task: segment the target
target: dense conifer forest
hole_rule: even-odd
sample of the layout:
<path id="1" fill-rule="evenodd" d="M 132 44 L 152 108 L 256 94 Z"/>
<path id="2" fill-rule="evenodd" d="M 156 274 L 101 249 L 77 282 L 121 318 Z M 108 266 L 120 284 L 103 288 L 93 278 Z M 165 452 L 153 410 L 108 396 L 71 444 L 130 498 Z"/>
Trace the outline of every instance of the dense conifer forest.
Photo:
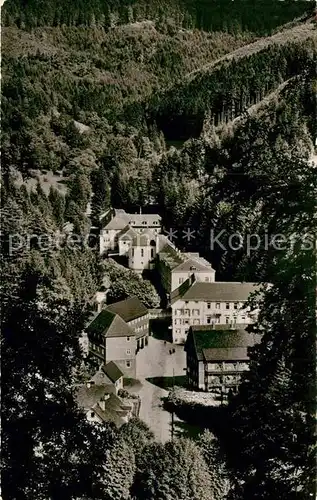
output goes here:
<path id="1" fill-rule="evenodd" d="M 2 9 L 2 150 L 1 217 L 3 408 L 3 451 L 2 494 L 4 500 L 116 499 L 243 500 L 306 500 L 315 494 L 314 426 L 313 421 L 315 389 L 315 245 L 302 246 L 304 234 L 311 243 L 316 235 L 316 170 L 310 165 L 316 142 L 316 34 L 312 2 L 265 0 L 162 0 L 56 1 L 52 2 L 7 0 Z M 96 233 L 100 215 L 111 206 L 132 210 L 158 205 L 165 227 L 193 227 L 196 231 L 195 250 L 211 260 L 219 279 L 258 281 L 274 285 L 262 294 L 263 311 L 255 328 L 266 332 L 260 345 L 253 351 L 251 365 L 239 392 L 224 411 L 221 425 L 214 422 L 212 411 L 204 433 L 195 441 L 183 438 L 164 444 L 156 442 L 150 430 L 141 421 L 131 421 L 119 430 L 111 424 L 99 428 L 91 427 L 75 404 L 71 387 L 83 361 L 77 340 L 91 311 L 91 300 L 106 273 L 111 282 L 111 298 L 116 301 L 135 293 L 150 306 L 157 306 L 159 299 L 151 286 L 99 260 Z M 241 235 L 282 233 L 290 244 L 285 251 L 258 248 L 253 252 L 210 249 L 210 230 L 224 231 L 223 240 L 237 230 Z M 278 33 L 279 43 L 266 43 Z M 292 39 L 293 28 L 304 34 Z M 78 235 L 70 247 L 67 238 Z M 240 57 L 229 57 L 241 49 Z"/>

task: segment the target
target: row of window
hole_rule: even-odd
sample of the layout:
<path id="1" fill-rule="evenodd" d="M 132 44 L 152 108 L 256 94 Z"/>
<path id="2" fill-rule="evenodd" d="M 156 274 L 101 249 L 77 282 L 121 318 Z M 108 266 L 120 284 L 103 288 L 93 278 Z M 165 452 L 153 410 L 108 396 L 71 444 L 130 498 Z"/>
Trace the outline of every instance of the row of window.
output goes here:
<path id="1" fill-rule="evenodd" d="M 137 333 L 143 331 L 141 330 L 146 330 L 148 329 L 147 325 L 143 325 L 139 327 L 135 327 L 135 332 Z"/>
<path id="2" fill-rule="evenodd" d="M 236 362 L 232 363 L 223 362 L 219 363 L 208 363 L 208 370 L 219 370 L 223 371 L 240 370 L 247 370 L 248 368 L 248 364 L 246 363 Z"/>
<path id="3" fill-rule="evenodd" d="M 186 319 L 175 319 L 174 322 L 175 325 L 187 325 L 191 324 L 196 325 L 200 325 L 200 320 L 198 319 L 190 319 L 192 320 Z"/>
<path id="4" fill-rule="evenodd" d="M 148 314 L 141 316 L 130 321 L 129 324 L 130 325 L 136 324 L 143 320 L 148 319 Z"/>
<path id="5" fill-rule="evenodd" d="M 154 258 L 155 257 L 155 253 L 154 248 L 151 248 L 150 255 L 151 258 Z M 143 258 L 144 256 L 144 248 L 141 248 L 140 251 L 140 257 Z M 136 256 L 135 255 L 135 250 L 136 249 L 132 248 L 132 257 Z"/>
<path id="6" fill-rule="evenodd" d="M 104 355 L 104 351 L 105 351 L 104 347 L 99 346 L 92 343 L 90 344 L 90 348 L 94 351 L 103 355 Z"/>
<path id="7" fill-rule="evenodd" d="M 199 316 L 200 314 L 200 310 L 198 309 L 191 309 L 193 310 L 187 309 L 176 309 L 175 312 L 176 315 L 179 316 L 188 316 L 188 317 L 192 315 L 193 316 Z"/>
<path id="8" fill-rule="evenodd" d="M 184 277 L 178 279 L 179 285 L 180 285 L 190 277 L 190 273 L 188 276 L 189 277 L 183 278 Z M 206 282 L 214 282 L 214 278 L 213 276 L 211 277 L 205 277 L 204 280 Z"/>
<path id="9" fill-rule="evenodd" d="M 211 316 L 207 316 L 206 319 L 206 323 L 209 324 L 216 324 L 214 323 L 220 324 L 221 322 L 221 315 L 219 315 L 214 321 Z M 226 316 L 225 319 L 225 324 L 232 324 L 230 323 L 236 324 L 237 322 L 237 317 L 235 316 L 230 317 Z M 240 318 L 239 321 L 243 322 L 246 320 L 246 316 L 241 316 L 241 320 Z"/>
<path id="10" fill-rule="evenodd" d="M 232 303 L 228 302 L 225 303 L 221 302 L 216 302 L 215 304 L 215 308 L 217 309 L 221 309 L 221 305 L 225 304 L 225 309 L 230 310 L 228 309 L 232 309 L 231 305 L 232 306 L 233 305 L 233 309 L 236 310 L 239 308 L 239 303 L 237 302 Z M 207 309 L 211 309 L 213 303 L 209 302 L 207 302 Z"/>
<path id="11" fill-rule="evenodd" d="M 151 222 L 153 223 L 151 223 L 147 221 L 142 221 L 142 225 L 147 225 L 151 226 L 152 224 L 155 225 L 159 225 L 159 221 L 155 220 L 153 221 Z M 132 225 L 136 225 L 136 221 L 130 221 L 129 224 Z"/>

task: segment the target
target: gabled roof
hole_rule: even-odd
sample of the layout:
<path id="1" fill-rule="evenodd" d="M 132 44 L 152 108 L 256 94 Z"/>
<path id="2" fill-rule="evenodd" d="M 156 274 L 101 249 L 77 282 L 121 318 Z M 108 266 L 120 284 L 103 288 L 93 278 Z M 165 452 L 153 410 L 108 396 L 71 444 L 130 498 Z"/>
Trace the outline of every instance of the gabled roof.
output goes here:
<path id="1" fill-rule="evenodd" d="M 114 383 L 118 380 L 124 375 L 123 373 L 114 361 L 111 361 L 105 365 L 102 366 L 102 370 L 111 381 L 113 383 Z"/>
<path id="2" fill-rule="evenodd" d="M 151 227 L 159 227 L 161 223 L 161 216 L 158 214 L 127 214 L 127 215 L 129 219 L 128 223 L 133 226 L 144 227 L 150 226 Z M 144 221 L 147 224 L 143 224 Z"/>
<path id="3" fill-rule="evenodd" d="M 234 356 L 241 355 L 245 356 L 247 352 L 247 348 L 252 346 L 259 342 L 261 338 L 259 334 L 250 333 L 241 325 L 237 325 L 237 329 L 224 329 L 224 325 L 215 326 L 214 328 L 210 328 L 210 324 L 202 326 L 195 326 L 191 327 L 185 345 L 185 351 L 191 345 L 193 348 L 198 360 L 211 359 L 210 356 L 214 355 L 218 360 L 220 355 L 225 355 L 224 361 L 225 360 L 231 359 L 230 356 Z M 238 348 L 242 348 L 246 351 L 236 351 L 231 353 L 231 349 L 235 349 Z M 221 349 L 217 355 L 216 351 L 219 349 Z"/>
<path id="4" fill-rule="evenodd" d="M 86 330 L 88 334 L 92 333 L 100 335 L 100 334 L 106 337 L 113 337 L 134 336 L 135 334 L 133 330 L 119 315 L 107 310 L 108 308 L 101 311 L 88 326 Z"/>
<path id="5" fill-rule="evenodd" d="M 159 256 L 160 261 L 164 262 L 169 268 L 169 269 L 173 269 L 183 262 L 183 260 L 174 248 L 170 243 L 169 240 L 163 247 L 160 251 Z"/>
<path id="6" fill-rule="evenodd" d="M 203 349 L 203 356 L 204 360 L 209 362 L 214 361 L 249 361 L 248 348 L 246 347 L 232 347 L 230 348 L 221 348 Z"/>
<path id="7" fill-rule="evenodd" d="M 91 408 L 103 398 L 109 391 L 106 385 L 102 385 L 92 384 L 88 388 L 87 384 L 79 384 L 74 389 L 74 396 L 78 406 L 86 410 Z"/>
<path id="8" fill-rule="evenodd" d="M 137 296 L 133 296 L 126 299 L 112 304 L 107 307 L 106 310 L 116 314 L 120 316 L 125 322 L 129 322 L 135 319 L 143 316 L 148 313 L 148 309 L 144 305 Z"/>
<path id="9" fill-rule="evenodd" d="M 152 240 L 153 241 L 154 241 L 156 246 L 156 235 L 153 233 L 149 231 L 146 231 L 146 232 L 139 234 L 138 234 L 133 238 L 132 243 L 133 246 L 142 246 L 146 247 L 150 245 Z"/>
<path id="10" fill-rule="evenodd" d="M 181 297 L 184 300 L 211 301 L 209 302 L 222 301 L 226 302 L 235 301 L 247 301 L 250 294 L 260 289 L 260 285 L 255 283 L 239 282 L 201 282 L 195 281 L 186 291 L 185 287 L 183 292 L 180 288 L 182 287 L 178 287 L 179 293 L 174 295 Z"/>
<path id="11" fill-rule="evenodd" d="M 104 229 L 109 230 L 124 230 L 127 225 L 128 221 L 124 216 L 120 214 L 120 216 L 115 215 L 104 227 Z"/>
<path id="12" fill-rule="evenodd" d="M 100 404 L 95 404 L 92 409 L 100 419 L 104 422 L 111 422 L 115 424 L 118 427 L 122 426 L 125 422 L 125 421 L 122 416 L 119 415 L 116 411 L 112 411 L 112 410 L 105 407 L 104 411 L 99 405 Z"/>
<path id="13" fill-rule="evenodd" d="M 137 234 L 135 230 L 128 225 L 127 225 L 125 229 L 121 231 L 120 232 L 118 235 L 118 240 L 123 241 L 125 240 L 132 241 L 132 240 Z"/>
<path id="14" fill-rule="evenodd" d="M 211 271 L 211 267 L 209 264 L 209 267 L 204 264 L 203 265 L 200 261 L 193 258 L 189 258 L 184 262 L 180 264 L 176 267 L 173 269 L 173 273 L 176 272 L 184 272 L 191 271 L 206 272 Z"/>

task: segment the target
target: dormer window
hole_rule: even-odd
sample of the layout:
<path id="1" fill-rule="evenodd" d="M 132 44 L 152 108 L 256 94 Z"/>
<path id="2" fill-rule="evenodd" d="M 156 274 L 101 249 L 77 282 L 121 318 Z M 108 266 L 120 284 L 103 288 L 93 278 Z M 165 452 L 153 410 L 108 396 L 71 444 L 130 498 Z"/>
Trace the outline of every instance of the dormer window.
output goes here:
<path id="1" fill-rule="evenodd" d="M 191 265 L 190 270 L 192 270 L 196 271 L 198 269 L 194 266 L 192 266 Z"/>

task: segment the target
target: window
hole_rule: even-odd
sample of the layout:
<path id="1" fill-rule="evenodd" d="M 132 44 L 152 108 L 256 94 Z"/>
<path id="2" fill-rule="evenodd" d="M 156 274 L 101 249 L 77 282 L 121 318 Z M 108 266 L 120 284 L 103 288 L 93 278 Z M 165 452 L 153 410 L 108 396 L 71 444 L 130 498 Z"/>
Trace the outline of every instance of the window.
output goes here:
<path id="1" fill-rule="evenodd" d="M 185 301 L 185 304 L 188 304 L 188 301 Z"/>
<path id="2" fill-rule="evenodd" d="M 176 329 L 175 332 L 176 334 L 180 334 L 181 332 L 181 330 L 180 329 Z"/>
<path id="3" fill-rule="evenodd" d="M 142 247 L 141 252 L 141 257 L 144 257 L 144 250 Z"/>
<path id="4" fill-rule="evenodd" d="M 230 320 L 230 318 L 228 317 L 226 317 L 226 324 L 229 324 Z"/>
<path id="5" fill-rule="evenodd" d="M 234 309 L 237 310 L 238 308 L 238 302 L 235 302 L 234 305 Z"/>
<path id="6" fill-rule="evenodd" d="M 134 248 L 132 248 L 132 255 L 134 258 Z"/>
<path id="7" fill-rule="evenodd" d="M 95 414 L 96 413 L 92 411 L 90 414 L 91 418 L 94 418 Z"/>
<path id="8" fill-rule="evenodd" d="M 227 302 L 226 305 L 226 309 L 229 309 L 230 307 L 230 303 Z"/>
<path id="9" fill-rule="evenodd" d="M 194 319 L 193 322 L 194 325 L 199 325 L 200 324 L 200 320 L 198 319 Z"/>
<path id="10" fill-rule="evenodd" d="M 130 335 L 129 337 L 128 335 L 126 340 L 129 341 L 130 341 Z"/>
<path id="11" fill-rule="evenodd" d="M 184 320 L 184 324 L 187 325 L 189 324 L 189 320 Z"/>
<path id="12" fill-rule="evenodd" d="M 185 309 L 184 311 L 184 315 L 186 316 L 190 316 L 190 310 L 189 309 Z"/>
<path id="13" fill-rule="evenodd" d="M 193 309 L 192 311 L 192 315 L 195 316 L 199 316 L 199 309 Z"/>
<path id="14" fill-rule="evenodd" d="M 207 304 L 207 309 L 211 309 L 211 304 L 209 301 Z"/>
<path id="15" fill-rule="evenodd" d="M 209 277 L 205 277 L 205 282 L 209 282 Z"/>
<path id="16" fill-rule="evenodd" d="M 131 349 L 127 349 L 126 352 L 127 355 L 130 355 L 131 353 Z"/>
<path id="17" fill-rule="evenodd" d="M 218 301 L 216 304 L 216 309 L 220 309 L 220 304 Z"/>
<path id="18" fill-rule="evenodd" d="M 245 316 L 243 316 L 241 317 L 242 321 L 245 321 Z"/>
<path id="19" fill-rule="evenodd" d="M 211 316 L 207 316 L 206 320 L 207 324 L 211 324 Z"/>
<path id="20" fill-rule="evenodd" d="M 151 258 L 154 258 L 154 250 L 155 249 L 151 248 Z"/>
<path id="21" fill-rule="evenodd" d="M 184 278 L 179 278 L 179 284 L 182 284 L 184 282 Z"/>
<path id="22" fill-rule="evenodd" d="M 142 221 L 142 225 L 146 225 L 147 224 L 146 221 Z"/>
<path id="23" fill-rule="evenodd" d="M 131 362 L 132 361 L 128 360 L 126 362 L 126 367 L 129 368 L 131 367 Z"/>

